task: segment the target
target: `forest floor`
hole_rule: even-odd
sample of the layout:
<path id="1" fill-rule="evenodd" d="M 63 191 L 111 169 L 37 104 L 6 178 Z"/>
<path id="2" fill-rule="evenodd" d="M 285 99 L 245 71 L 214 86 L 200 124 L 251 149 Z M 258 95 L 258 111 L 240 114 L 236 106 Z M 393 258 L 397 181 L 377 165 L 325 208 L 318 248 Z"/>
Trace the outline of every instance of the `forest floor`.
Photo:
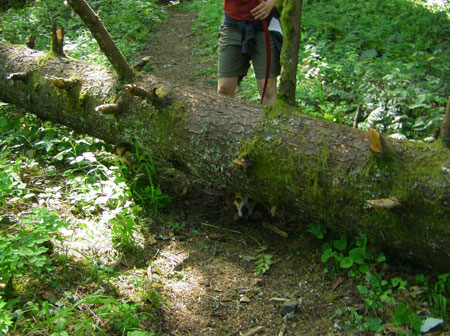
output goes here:
<path id="1" fill-rule="evenodd" d="M 152 246 L 154 262 L 161 268 L 157 277 L 163 283 L 162 290 L 168 303 L 163 314 L 165 322 L 161 330 L 164 335 L 251 335 L 258 332 L 262 335 L 345 335 L 349 333 L 340 331 L 343 326 L 342 313 L 338 313 L 336 319 L 331 319 L 336 312 L 350 306 L 362 312 L 363 302 L 351 281 L 338 276 L 326 279 L 321 261 L 321 243 L 305 232 L 309 223 L 299 222 L 286 223 L 280 218 L 270 218 L 271 223 L 288 233 L 288 237 L 284 238 L 263 227 L 264 218 L 242 222 L 235 221 L 233 214 L 220 190 L 193 183 L 189 185 L 186 195 L 175 197 L 166 220 L 179 223 L 169 226 L 160 220 L 161 226 L 152 230 L 157 242 Z M 202 75 L 203 69 L 217 66 L 204 61 L 195 48 L 201 37 L 191 31 L 195 14 L 172 9 L 170 19 L 150 38 L 148 54 L 152 56 L 149 66 L 151 74 L 165 79 L 177 85 L 193 85 L 215 93 L 216 80 L 207 75 Z M 255 262 L 258 258 L 258 250 L 263 246 L 268 247 L 264 253 L 272 256 L 272 264 L 267 272 L 259 276 L 254 275 Z"/>
<path id="2" fill-rule="evenodd" d="M 88 262 L 88 268 L 74 257 L 74 264 L 66 264 L 53 276 L 61 278 L 61 289 L 43 281 L 35 284 L 38 288 L 31 295 L 47 300 L 60 300 L 63 294 L 71 292 L 74 298 L 85 297 L 92 292 L 108 294 L 138 302 L 142 310 L 155 311 L 154 318 L 140 325 L 143 330 L 169 336 L 274 335 L 280 336 L 297 335 L 317 336 L 328 335 L 364 335 L 368 329 L 361 319 L 368 314 L 357 286 L 365 280 L 349 277 L 348 272 L 331 263 L 324 264 L 321 260 L 323 242 L 308 232 L 309 221 L 302 219 L 288 219 L 288 214 L 278 213 L 272 216 L 262 208 L 247 222 L 235 220 L 235 209 L 227 201 L 229 195 L 219 188 L 188 177 L 179 178 L 176 184 L 161 177 L 159 181 L 162 190 L 172 198 L 170 205 L 160 211 L 159 215 L 139 218 L 144 224 L 142 247 L 132 254 L 123 254 L 118 262 L 114 251 L 107 246 L 102 233 L 108 233 L 108 219 L 96 213 L 91 224 L 97 226 L 107 223 L 99 232 L 91 235 L 87 244 L 74 246 Z M 152 75 L 162 78 L 179 86 L 187 85 L 203 88 L 214 95 L 217 81 L 211 70 L 216 67 L 209 57 L 203 57 L 198 51 L 202 36 L 190 29 L 195 20 L 195 14 L 172 8 L 167 22 L 149 38 L 147 55 L 151 55 L 151 61 L 144 69 Z M 63 178 L 50 180 L 49 175 L 44 172 L 29 177 L 29 182 L 36 190 L 44 188 L 54 192 L 45 192 L 39 202 L 67 218 L 85 215 L 82 224 L 89 219 L 81 206 L 75 209 L 71 204 L 64 203 L 60 191 L 70 187 Z M 404 327 L 389 323 L 390 316 L 382 308 L 374 313 L 383 319 L 384 327 L 383 335 L 407 334 Z M 81 281 L 82 276 L 93 278 L 94 267 L 105 273 L 111 264 L 117 276 L 100 278 L 101 288 L 96 287 L 95 281 L 85 283 Z M 384 264 L 385 268 L 379 271 L 388 279 L 405 275 L 401 268 Z M 4 212 L 14 222 L 20 216 L 13 212 L 29 210 L 24 208 Z M 266 272 L 259 274 L 255 270 L 257 260 L 267 267 Z M 65 176 L 64 168 L 54 167 L 53 176 Z M 75 228 L 72 233 L 74 243 L 79 239 Z M 108 259 L 109 263 L 98 265 L 97 260 Z M 447 330 L 427 335 L 443 335 L 449 330 L 446 325 Z M 147 297 L 136 299 L 143 291 Z M 67 246 L 72 243 L 68 239 L 63 243 Z"/>
<path id="3" fill-rule="evenodd" d="M 165 23 L 160 25 L 160 29 L 155 32 L 149 39 L 148 49 L 148 53 L 151 57 L 147 67 L 150 68 L 149 72 L 155 76 L 160 78 L 164 78 L 175 85 L 185 85 L 201 87 L 214 93 L 216 86 L 216 80 L 206 73 L 206 69 L 216 68 L 216 64 L 211 62 L 211 57 L 202 57 L 200 54 L 201 37 L 190 29 L 195 21 L 195 13 L 183 11 L 169 7 L 170 19 Z"/>

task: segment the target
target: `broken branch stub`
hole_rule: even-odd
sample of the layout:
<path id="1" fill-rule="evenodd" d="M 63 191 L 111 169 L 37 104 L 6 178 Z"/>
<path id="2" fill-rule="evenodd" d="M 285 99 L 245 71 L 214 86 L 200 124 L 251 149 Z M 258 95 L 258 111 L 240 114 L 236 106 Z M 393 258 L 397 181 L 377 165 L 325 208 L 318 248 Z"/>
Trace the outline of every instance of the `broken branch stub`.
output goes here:
<path id="1" fill-rule="evenodd" d="M 25 72 L 15 72 L 17 73 L 12 73 L 5 77 L 9 80 L 18 81 L 26 82 L 27 81 L 29 77 L 29 73 Z"/>
<path id="2" fill-rule="evenodd" d="M 52 76 L 43 76 L 44 79 L 56 87 L 60 89 L 68 90 L 72 88 L 77 84 L 79 83 L 79 80 L 75 79 L 68 79 Z"/>
<path id="3" fill-rule="evenodd" d="M 57 24 L 54 20 L 52 23 L 52 29 L 51 48 L 51 52 L 60 57 L 65 57 L 64 50 L 63 52 L 64 46 L 64 31 L 62 27 L 58 29 Z"/>

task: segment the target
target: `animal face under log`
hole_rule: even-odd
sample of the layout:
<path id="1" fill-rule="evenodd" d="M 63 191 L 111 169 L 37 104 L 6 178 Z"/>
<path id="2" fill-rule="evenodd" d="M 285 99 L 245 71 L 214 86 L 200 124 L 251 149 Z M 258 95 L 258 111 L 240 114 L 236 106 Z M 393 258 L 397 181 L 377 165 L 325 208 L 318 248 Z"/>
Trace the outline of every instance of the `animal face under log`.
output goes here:
<path id="1" fill-rule="evenodd" d="M 236 193 L 235 196 L 233 203 L 236 208 L 238 212 L 239 218 L 246 220 L 250 218 L 254 211 L 256 203 L 253 199 L 239 193 Z"/>

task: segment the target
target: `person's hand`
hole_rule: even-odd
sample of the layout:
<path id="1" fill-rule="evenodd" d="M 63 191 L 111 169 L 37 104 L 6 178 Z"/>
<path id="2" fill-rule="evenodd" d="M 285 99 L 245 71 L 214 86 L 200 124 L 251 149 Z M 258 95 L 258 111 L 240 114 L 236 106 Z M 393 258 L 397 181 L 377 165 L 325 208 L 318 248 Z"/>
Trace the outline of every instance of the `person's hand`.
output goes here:
<path id="1" fill-rule="evenodd" d="M 259 20 L 263 20 L 267 18 L 272 10 L 276 4 L 277 1 L 271 0 L 262 0 L 258 6 L 251 10 L 251 13 L 255 19 Z"/>

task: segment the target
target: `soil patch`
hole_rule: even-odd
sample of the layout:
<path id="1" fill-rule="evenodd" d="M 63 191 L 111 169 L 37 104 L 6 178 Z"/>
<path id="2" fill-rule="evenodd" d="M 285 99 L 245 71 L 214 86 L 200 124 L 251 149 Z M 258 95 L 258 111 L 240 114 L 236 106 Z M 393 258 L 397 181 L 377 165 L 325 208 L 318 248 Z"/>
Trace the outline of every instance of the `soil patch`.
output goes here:
<path id="1" fill-rule="evenodd" d="M 348 335 L 340 330 L 343 325 L 342 315 L 330 322 L 337 310 L 347 307 L 364 307 L 353 283 L 343 278 L 326 279 L 321 261 L 321 243 L 301 232 L 307 231 L 304 222 L 286 222 L 281 218 L 271 218 L 265 216 L 245 222 L 236 220 L 219 191 L 215 194 L 207 187 L 193 184 L 185 196 L 174 199 L 170 214 L 166 214 L 151 230 L 158 242 L 151 247 L 153 275 L 157 275 L 152 281 L 160 284 L 168 305 L 163 308 L 164 323 L 161 331 L 162 335 L 250 335 L 252 331 L 260 330 L 260 335 Z M 261 253 L 271 256 L 271 264 L 268 271 L 260 275 L 255 275 L 255 262 L 260 259 Z M 288 237 L 282 237 L 262 226 L 270 221 L 273 226 L 288 233 Z M 261 246 L 267 247 L 262 253 Z"/>
<path id="2" fill-rule="evenodd" d="M 187 85 L 199 87 L 215 92 L 216 84 L 215 75 L 211 75 L 211 70 L 216 68 L 216 64 L 210 62 L 210 58 L 201 56 L 198 47 L 201 43 L 200 37 L 195 33 L 191 29 L 195 19 L 193 13 L 180 11 L 171 7 L 168 11 L 170 15 L 169 20 L 165 23 L 160 25 L 160 29 L 149 37 L 148 51 L 148 55 L 151 55 L 151 59 L 146 69 L 153 75 L 157 77 L 163 78 L 176 85 Z"/>

